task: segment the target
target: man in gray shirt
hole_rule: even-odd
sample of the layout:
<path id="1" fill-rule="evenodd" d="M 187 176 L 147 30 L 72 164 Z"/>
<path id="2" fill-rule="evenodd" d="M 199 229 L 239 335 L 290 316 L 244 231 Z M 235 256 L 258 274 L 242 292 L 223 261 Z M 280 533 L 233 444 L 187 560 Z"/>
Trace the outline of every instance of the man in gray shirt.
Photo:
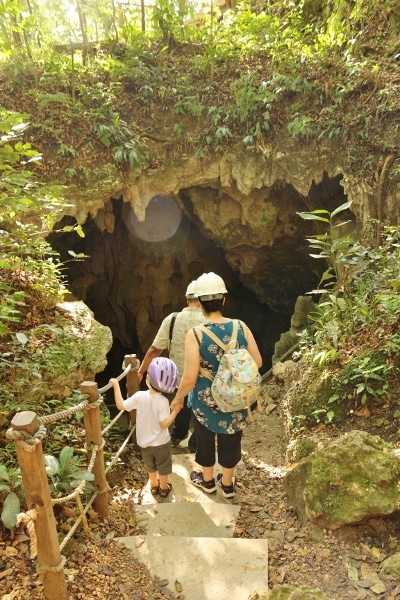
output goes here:
<path id="1" fill-rule="evenodd" d="M 163 320 L 152 344 L 147 351 L 139 368 L 138 373 L 138 379 L 140 383 L 152 359 L 161 355 L 164 351 L 168 351 L 169 358 L 173 360 L 177 367 L 180 381 L 184 368 L 184 351 L 186 334 L 192 328 L 204 322 L 204 317 L 199 305 L 197 297 L 194 293 L 195 280 L 189 284 L 186 293 L 186 298 L 187 306 L 177 313 L 171 313 Z M 189 430 L 191 414 L 191 410 L 187 405 L 187 398 L 186 396 L 183 408 L 178 414 L 172 427 L 171 434 L 171 443 L 176 446 L 187 437 Z M 190 452 L 195 452 L 196 448 L 196 442 L 193 432 L 188 441 L 188 447 Z"/>

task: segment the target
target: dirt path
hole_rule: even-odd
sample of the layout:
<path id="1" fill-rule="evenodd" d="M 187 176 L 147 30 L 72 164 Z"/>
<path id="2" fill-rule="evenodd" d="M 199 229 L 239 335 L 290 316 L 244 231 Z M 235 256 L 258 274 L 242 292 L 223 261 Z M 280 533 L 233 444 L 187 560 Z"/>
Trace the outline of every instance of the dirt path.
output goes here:
<path id="1" fill-rule="evenodd" d="M 380 598 L 387 600 L 400 599 L 400 588 L 395 582 L 380 577 L 386 587 L 383 593 L 377 594 L 372 589 L 371 573 L 378 573 L 381 561 L 396 550 L 400 543 L 400 519 L 383 520 L 378 518 L 365 525 L 343 528 L 334 533 L 316 528 L 310 525 L 303 527 L 287 501 L 282 483 L 286 465 L 285 460 L 286 443 L 277 406 L 271 406 L 261 414 L 257 414 L 255 423 L 246 430 L 243 441 L 243 463 L 237 469 L 237 492 L 234 502 L 242 505 L 235 537 L 269 538 L 269 585 L 283 584 L 317 586 L 333 600 Z M 116 600 L 185 599 L 175 587 L 173 578 L 161 581 L 150 577 L 143 565 L 133 562 L 128 551 L 113 541 L 113 537 L 143 534 L 140 522 L 136 521 L 135 504 L 140 503 L 141 490 L 147 479 L 140 458 L 129 448 L 111 475 L 112 498 L 109 517 L 104 520 L 92 511 L 89 516 L 92 540 L 82 535 L 74 539 L 67 548 L 66 572 L 71 600 L 103 598 Z M 19 529 L 13 537 L 4 532 L 0 545 L 0 600 L 19 600 L 44 599 L 43 590 L 35 570 L 36 561 L 29 559 L 29 541 L 24 531 Z M 68 531 L 77 514 L 75 506 L 63 508 L 58 518 L 66 520 L 62 528 Z M 358 582 L 354 580 L 355 572 L 360 573 Z"/>

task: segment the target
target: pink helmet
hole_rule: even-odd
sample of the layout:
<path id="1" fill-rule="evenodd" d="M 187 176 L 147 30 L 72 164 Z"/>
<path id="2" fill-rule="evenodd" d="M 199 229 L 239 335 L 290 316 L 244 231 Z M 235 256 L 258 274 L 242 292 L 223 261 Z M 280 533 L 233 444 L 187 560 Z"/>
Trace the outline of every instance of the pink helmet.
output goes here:
<path id="1" fill-rule="evenodd" d="M 149 366 L 148 371 L 151 387 L 158 391 L 166 393 L 170 393 L 174 392 L 178 384 L 178 371 L 176 365 L 171 359 L 163 357 L 159 357 L 152 360 Z"/>

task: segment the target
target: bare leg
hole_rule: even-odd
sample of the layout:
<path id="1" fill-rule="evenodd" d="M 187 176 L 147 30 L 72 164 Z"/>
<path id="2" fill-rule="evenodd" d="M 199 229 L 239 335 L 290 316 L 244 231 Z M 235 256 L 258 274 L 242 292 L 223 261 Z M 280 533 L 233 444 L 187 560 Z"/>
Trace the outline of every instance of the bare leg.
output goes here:
<path id="1" fill-rule="evenodd" d="M 222 467 L 222 482 L 224 486 L 231 486 L 232 484 L 232 480 L 234 472 L 234 468 L 226 468 Z"/>
<path id="2" fill-rule="evenodd" d="M 151 485 L 153 488 L 158 486 L 158 472 L 156 471 L 154 472 L 149 472 L 148 474 Z"/>
<path id="3" fill-rule="evenodd" d="M 203 480 L 207 482 L 208 481 L 212 480 L 214 477 L 214 466 L 210 466 L 212 467 L 203 467 Z"/>
<path id="4" fill-rule="evenodd" d="M 166 490 L 167 489 L 168 481 L 168 475 L 160 475 L 159 477 L 160 487 L 162 490 Z"/>

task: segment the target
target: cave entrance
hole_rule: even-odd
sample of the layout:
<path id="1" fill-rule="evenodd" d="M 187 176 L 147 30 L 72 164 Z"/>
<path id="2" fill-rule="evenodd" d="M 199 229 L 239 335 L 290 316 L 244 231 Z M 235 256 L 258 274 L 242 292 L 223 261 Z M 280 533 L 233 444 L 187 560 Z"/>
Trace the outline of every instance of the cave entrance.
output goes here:
<path id="1" fill-rule="evenodd" d="M 108 367 L 95 378 L 101 386 L 120 371 L 124 354 L 136 354 L 140 360 L 152 342 L 163 318 L 171 312 L 181 310 L 185 305 L 185 293 L 188 283 L 205 272 L 214 271 L 224 279 L 229 293 L 224 312 L 225 316 L 239 318 L 246 322 L 253 332 L 263 357 L 262 373 L 270 368 L 275 345 L 281 334 L 289 329 L 296 297 L 310 291 L 319 282 L 318 261 L 309 258 L 306 237 L 312 233 L 311 224 L 299 218 L 296 212 L 321 208 L 332 210 L 346 201 L 339 177 L 332 179 L 325 176 L 320 184 L 312 184 L 308 198 L 302 198 L 292 186 L 279 182 L 271 188 L 258 191 L 253 200 L 260 205 L 269 203 L 274 208 L 276 223 L 272 231 L 276 238 L 266 240 L 265 244 L 241 244 L 240 238 L 233 250 L 221 249 L 221 239 L 212 239 L 206 223 L 201 221 L 193 208 L 196 204 L 196 195 L 201 194 L 204 207 L 209 199 L 211 209 L 222 193 L 214 187 L 188 188 L 175 197 L 156 195 L 147 208 L 144 223 L 138 220 L 129 204 L 118 198 L 110 199 L 95 217 L 89 216 L 82 226 L 85 236 L 81 238 L 71 232 L 51 233 L 48 239 L 53 248 L 58 251 L 66 269 L 67 286 L 74 297 L 85 302 L 99 322 L 110 327 L 113 335 L 113 346 L 108 356 Z M 75 224 L 75 219 L 65 216 L 56 229 Z M 70 251 L 87 257 L 80 261 L 71 261 Z M 165 209 L 161 217 L 156 205 Z"/>

